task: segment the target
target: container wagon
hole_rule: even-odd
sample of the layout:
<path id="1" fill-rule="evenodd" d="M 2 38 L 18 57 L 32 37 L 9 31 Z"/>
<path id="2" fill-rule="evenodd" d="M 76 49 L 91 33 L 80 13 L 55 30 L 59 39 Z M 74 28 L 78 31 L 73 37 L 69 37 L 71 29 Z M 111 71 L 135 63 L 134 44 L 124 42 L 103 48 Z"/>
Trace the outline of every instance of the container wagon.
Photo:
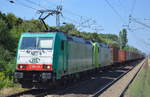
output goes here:
<path id="1" fill-rule="evenodd" d="M 111 53 L 111 59 L 112 57 L 111 61 L 112 59 L 112 64 L 120 63 L 119 62 L 119 48 L 111 45 L 109 45 L 109 46 Z"/>

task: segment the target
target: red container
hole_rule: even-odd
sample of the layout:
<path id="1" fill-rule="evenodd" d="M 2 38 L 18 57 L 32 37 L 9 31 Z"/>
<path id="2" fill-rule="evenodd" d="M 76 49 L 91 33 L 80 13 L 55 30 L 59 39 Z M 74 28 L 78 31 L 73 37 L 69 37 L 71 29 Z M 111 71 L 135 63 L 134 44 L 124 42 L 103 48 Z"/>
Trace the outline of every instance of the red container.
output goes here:
<path id="1" fill-rule="evenodd" d="M 111 50 L 112 62 L 114 63 L 118 63 L 119 61 L 119 56 L 118 58 L 119 52 L 119 48 L 111 45 L 109 45 L 109 47 Z"/>
<path id="2" fill-rule="evenodd" d="M 125 62 L 126 60 L 126 51 L 122 50 L 119 50 L 119 62 Z"/>
<path id="3" fill-rule="evenodd" d="M 131 52 L 127 51 L 126 52 L 126 61 L 132 60 L 131 59 Z"/>

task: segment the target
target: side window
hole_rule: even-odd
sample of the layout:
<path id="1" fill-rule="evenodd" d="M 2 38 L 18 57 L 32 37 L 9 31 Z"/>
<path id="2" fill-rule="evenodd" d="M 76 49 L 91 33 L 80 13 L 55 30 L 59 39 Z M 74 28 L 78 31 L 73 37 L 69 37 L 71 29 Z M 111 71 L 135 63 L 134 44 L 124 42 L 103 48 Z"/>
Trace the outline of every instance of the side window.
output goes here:
<path id="1" fill-rule="evenodd" d="M 61 43 L 61 50 L 64 50 L 64 40 L 62 40 Z"/>

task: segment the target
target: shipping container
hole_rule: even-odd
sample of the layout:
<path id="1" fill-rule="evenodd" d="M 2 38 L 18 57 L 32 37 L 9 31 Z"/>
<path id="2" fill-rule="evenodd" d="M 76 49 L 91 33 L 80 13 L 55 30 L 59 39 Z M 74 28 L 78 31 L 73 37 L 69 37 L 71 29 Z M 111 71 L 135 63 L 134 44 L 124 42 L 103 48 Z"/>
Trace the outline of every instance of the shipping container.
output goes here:
<path id="1" fill-rule="evenodd" d="M 122 50 L 119 50 L 119 62 L 125 62 L 126 60 L 126 51 Z"/>
<path id="2" fill-rule="evenodd" d="M 111 58 L 112 62 L 113 63 L 118 63 L 119 61 L 119 56 L 118 58 L 119 52 L 119 48 L 111 45 L 109 45 L 109 47 L 111 51 L 111 54 L 112 58 L 111 56 L 112 60 Z"/>

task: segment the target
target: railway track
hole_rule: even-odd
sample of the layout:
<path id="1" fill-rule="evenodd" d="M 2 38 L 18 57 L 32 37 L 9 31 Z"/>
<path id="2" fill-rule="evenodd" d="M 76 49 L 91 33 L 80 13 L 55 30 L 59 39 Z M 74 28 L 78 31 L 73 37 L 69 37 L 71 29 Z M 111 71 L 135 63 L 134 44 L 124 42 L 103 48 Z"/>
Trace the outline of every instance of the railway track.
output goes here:
<path id="1" fill-rule="evenodd" d="M 98 74 L 94 76 L 90 76 L 90 77 L 84 80 L 71 85 L 70 84 L 66 87 L 62 87 L 57 89 L 48 90 L 38 89 L 33 89 L 26 91 L 18 93 L 11 95 L 5 96 L 8 97 L 45 97 L 78 97 L 97 97 L 105 91 L 111 86 L 115 83 L 125 75 L 130 72 L 130 71 L 134 69 L 134 65 L 131 65 L 133 64 L 137 64 L 137 62 L 131 62 L 133 63 L 130 65 L 125 66 L 127 67 L 121 67 L 110 70 L 106 72 L 101 72 Z M 122 97 L 121 95 L 120 97 Z"/>
<path id="2" fill-rule="evenodd" d="M 21 92 L 10 95 L 5 96 L 7 97 L 44 97 L 48 92 L 48 90 L 40 89 L 32 89 L 28 90 Z"/>
<path id="3" fill-rule="evenodd" d="M 120 97 L 124 97 L 124 94 L 130 85 L 134 80 L 138 74 L 141 70 L 144 64 L 146 64 L 147 61 L 148 63 L 148 59 L 145 59 L 145 62 L 143 63 L 142 64 L 138 71 L 136 73 L 133 77 L 128 84 L 124 89 L 119 96 Z"/>
<path id="4" fill-rule="evenodd" d="M 94 81 L 92 78 L 92 80 L 88 82 L 84 82 L 80 84 L 77 86 L 72 87 L 60 92 L 61 93 L 54 94 L 56 95 L 48 94 L 50 95 L 45 97 L 97 97 L 102 93 L 105 91 L 111 86 L 115 83 L 125 75 L 130 72 L 130 71 L 134 69 L 134 65 L 135 67 L 137 63 L 138 64 L 137 62 L 133 62 L 133 64 L 129 63 L 132 65 L 128 66 L 128 65 L 125 67 L 120 67 L 116 69 L 111 71 L 111 69 L 106 75 L 106 72 L 100 75 L 99 74 L 99 78 L 95 78 Z M 106 97 L 113 97 L 111 96 L 103 96 Z"/>
<path id="5" fill-rule="evenodd" d="M 129 73 L 130 71 L 134 69 L 134 66 L 133 68 L 129 70 L 121 75 L 115 80 L 106 85 L 104 88 L 100 89 L 98 90 L 100 91 L 98 91 L 94 94 L 89 97 L 96 97 L 100 96 L 101 97 L 100 94 L 101 94 L 105 91 L 111 86 L 119 80 L 125 75 Z M 121 91 L 120 95 L 116 97 L 123 97 L 124 94 L 126 90 L 132 82 L 139 72 L 143 66 L 145 61 L 144 61 L 137 71 L 136 72 L 134 76 L 133 77 L 126 86 L 123 90 L 124 91 Z M 102 97 L 103 97 L 103 96 L 102 95 Z"/>

